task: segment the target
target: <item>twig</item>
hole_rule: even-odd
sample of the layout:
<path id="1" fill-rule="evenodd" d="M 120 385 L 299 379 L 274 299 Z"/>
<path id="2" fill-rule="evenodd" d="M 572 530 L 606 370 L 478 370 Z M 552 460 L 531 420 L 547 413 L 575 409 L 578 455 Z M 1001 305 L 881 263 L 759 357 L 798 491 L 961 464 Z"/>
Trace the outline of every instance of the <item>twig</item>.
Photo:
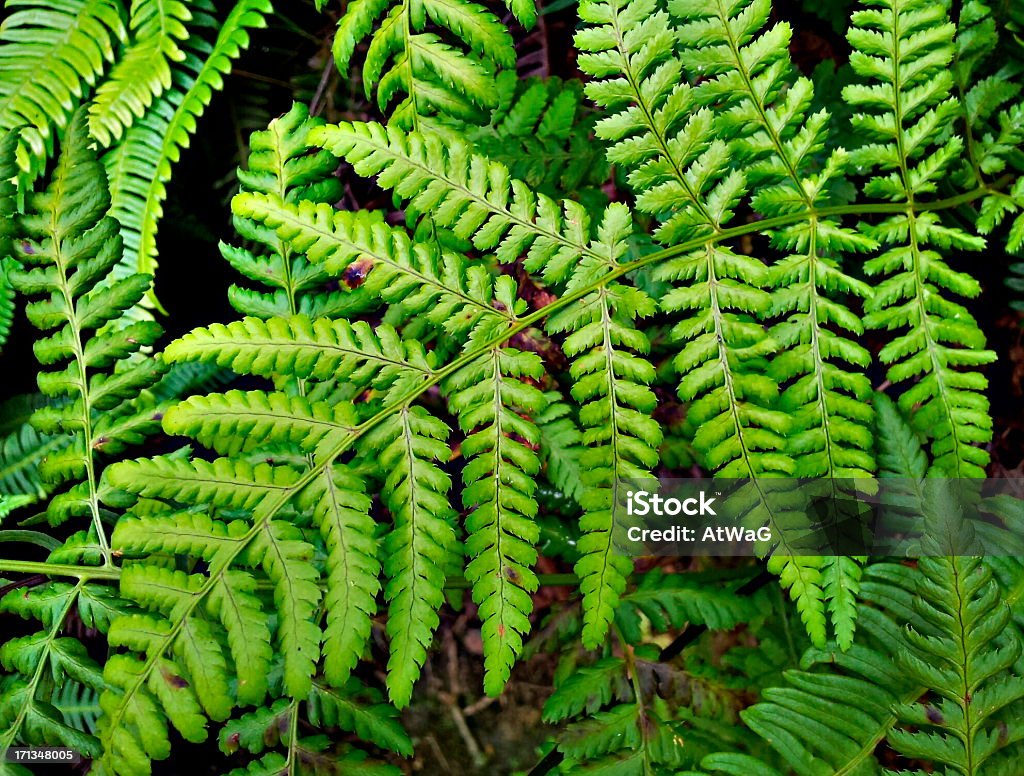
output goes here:
<path id="1" fill-rule="evenodd" d="M 439 699 L 447 705 L 455 725 L 466 746 L 475 767 L 480 768 L 486 763 L 486 758 L 468 726 L 462 711 L 452 697 L 447 693 L 438 693 Z"/>
<path id="2" fill-rule="evenodd" d="M 334 60 L 333 55 L 329 55 L 327 60 L 316 91 L 310 103 L 310 115 L 314 116 L 318 116 L 322 108 L 321 101 L 326 91 L 327 85 L 334 67 Z"/>

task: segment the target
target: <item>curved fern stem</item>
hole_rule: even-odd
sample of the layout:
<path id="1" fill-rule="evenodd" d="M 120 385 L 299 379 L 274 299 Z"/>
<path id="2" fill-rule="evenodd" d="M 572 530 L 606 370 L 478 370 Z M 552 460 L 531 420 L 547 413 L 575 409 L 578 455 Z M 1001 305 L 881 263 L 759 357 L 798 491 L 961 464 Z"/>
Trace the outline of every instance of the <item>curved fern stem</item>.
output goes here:
<path id="1" fill-rule="evenodd" d="M 115 566 L 93 567 L 56 563 L 9 560 L 3 559 L 0 562 L 0 571 L 27 574 L 37 574 L 57 576 L 67 576 L 86 581 L 93 579 L 116 581 L 120 579 L 121 569 Z"/>

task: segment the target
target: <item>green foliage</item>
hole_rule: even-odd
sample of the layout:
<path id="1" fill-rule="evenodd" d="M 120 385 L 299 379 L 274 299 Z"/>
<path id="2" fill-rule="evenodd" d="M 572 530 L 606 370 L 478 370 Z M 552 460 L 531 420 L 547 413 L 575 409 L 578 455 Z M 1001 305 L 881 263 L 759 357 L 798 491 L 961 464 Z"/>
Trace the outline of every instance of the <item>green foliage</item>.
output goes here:
<path id="1" fill-rule="evenodd" d="M 186 56 L 178 44 L 190 35 L 184 24 L 192 19 L 187 3 L 176 0 L 166 3 L 149 0 L 133 0 L 131 8 L 130 30 L 131 40 L 128 50 L 113 69 L 108 80 L 100 86 L 90 110 L 90 133 L 105 147 L 118 138 L 135 119 L 142 117 L 155 98 L 172 86 L 171 62 L 181 62 Z"/>
<path id="2" fill-rule="evenodd" d="M 479 4 L 465 0 L 428 0 L 422 3 L 401 2 L 391 3 L 386 0 L 357 0 L 346 8 L 339 22 L 332 49 L 336 65 L 346 74 L 357 45 L 370 38 L 362 73 L 367 98 L 376 90 L 376 100 L 382 110 L 390 108 L 392 119 L 404 128 L 417 127 L 421 117 L 429 117 L 434 113 L 461 118 L 472 118 L 476 109 L 493 106 L 496 96 L 494 76 L 497 68 L 514 68 L 515 52 L 510 34 L 497 16 Z M 511 0 L 508 7 L 525 26 L 532 25 L 537 15 L 530 0 Z M 428 23 L 457 43 L 453 45 L 436 32 L 427 31 Z M 391 108 L 397 95 L 405 95 Z"/>
<path id="3" fill-rule="evenodd" d="M 910 208 L 864 230 L 886 249 L 864 266 L 868 274 L 882 278 L 867 306 L 866 327 L 902 331 L 878 355 L 889 368 L 886 376 L 895 384 L 918 378 L 899 398 L 904 411 L 914 408 L 914 423 L 932 438 L 936 463 L 953 477 L 982 475 L 989 456 L 975 445 L 991 438 L 991 421 L 983 391 L 988 382 L 975 368 L 994 360 L 996 354 L 984 349 L 984 336 L 968 310 L 947 296 L 974 297 L 981 291 L 975 278 L 951 268 L 934 248 L 980 250 L 985 244 L 981 238 L 942 224 L 936 216 Z M 866 183 L 864 191 L 869 197 L 911 204 L 927 199 L 964 147 L 960 136 L 942 139 L 942 126 L 956 115 L 957 103 L 950 95 L 954 77 L 947 66 L 954 57 L 954 28 L 941 7 L 917 2 L 900 2 L 855 12 L 849 39 L 855 50 L 850 62 L 858 76 L 878 82 L 846 86 L 843 97 L 863 111 L 853 116 L 854 125 L 870 141 L 851 155 L 853 165 L 880 172 Z"/>
<path id="4" fill-rule="evenodd" d="M 926 525 L 949 518 L 942 478 L 984 477 L 994 436 L 985 369 L 995 359 L 975 312 L 988 271 L 971 274 L 976 256 L 995 266 L 1024 243 L 1021 77 L 1013 14 L 972 0 L 955 7 L 918 0 L 865 0 L 849 18 L 850 67 L 829 83 L 830 60 L 809 79 L 793 63 L 803 45 L 771 0 L 585 0 L 572 41 L 583 83 L 530 68 L 529 45 L 551 53 L 569 6 L 546 7 L 552 27 L 524 36 L 538 9 L 515 0 L 508 16 L 468 0 L 355 0 L 339 9 L 332 43 L 317 38 L 316 92 L 243 142 L 231 212 L 236 238 L 219 249 L 239 278 L 227 293 L 237 320 L 211 321 L 164 343 L 153 291 L 161 216 L 177 161 L 204 129 L 198 122 L 256 31 L 275 19 L 268 0 L 91 2 L 17 0 L 0 36 L 0 308 L 1 345 L 21 304 L 37 330 L 38 394 L 0 404 L 0 513 L 4 518 L 0 615 L 29 621 L 0 647 L 0 746 L 63 744 L 85 753 L 101 776 L 145 776 L 178 745 L 216 738 L 233 774 L 393 774 L 414 747 L 398 715 L 427 691 L 436 634 L 480 628 L 483 694 L 500 696 L 523 659 L 559 652 L 543 721 L 557 727 L 546 762 L 565 774 L 1011 774 L 1021 755 L 1021 570 L 1014 560 L 943 556 L 950 548 L 926 544 L 917 562 L 803 555 L 779 534 L 809 513 L 793 478 L 889 479 L 887 511 Z M 695 475 L 750 480 L 740 492 L 749 525 L 776 530 L 763 559 L 632 559 L 619 547 L 615 512 L 638 483 Z M 1019 503 L 1007 497 L 981 505 L 1001 521 L 1020 519 Z M 239 82 L 237 104 L 274 103 Z M 341 80 L 362 57 L 360 88 L 336 88 Z M 472 689 L 443 698 L 465 728 L 459 709 Z M 275 23 L 295 27 L 289 7 Z"/>
<path id="5" fill-rule="evenodd" d="M 248 30 L 265 26 L 265 16 L 272 10 L 268 0 L 239 0 L 222 23 L 210 15 L 213 9 L 209 2 L 196 2 L 192 20 L 195 31 L 180 47 L 174 45 L 181 62 L 171 68 L 170 81 L 146 112 L 125 131 L 124 138 L 105 155 L 104 160 L 111 183 L 112 214 L 122 224 L 126 249 L 121 271 L 126 274 L 136 272 L 155 273 L 157 252 L 156 237 L 166 197 L 166 186 L 183 149 L 188 147 L 199 118 L 210 103 L 215 92 L 223 88 L 224 78 L 231 70 L 232 63 L 249 44 Z M 96 137 L 102 140 L 104 131 L 120 136 L 111 127 L 111 119 L 104 121 L 104 102 L 98 102 L 93 122 L 105 127 Z M 116 94 L 130 105 L 135 101 L 130 93 L 121 95 L 115 81 L 108 94 Z M 199 33 L 202 28 L 218 30 L 212 45 Z M 149 68 L 157 66 L 162 57 L 149 55 L 144 63 Z M 132 89 L 138 89 L 139 80 L 131 78 Z M 120 125 L 127 124 L 122 115 Z"/>
<path id="6" fill-rule="evenodd" d="M 25 128 L 20 134 L 18 161 L 21 169 L 34 175 L 41 172 L 47 155 L 53 151 L 55 132 L 66 128 L 76 105 L 114 59 L 116 46 L 127 37 L 117 0 L 61 0 L 41 4 L 35 0 L 13 0 L 6 6 L 15 10 L 4 20 L 0 40 L 0 130 Z"/>
<path id="7" fill-rule="evenodd" d="M 23 236 L 18 242 L 18 256 L 26 268 L 12 270 L 11 277 L 20 293 L 46 296 L 27 305 L 26 314 L 32 324 L 48 334 L 34 344 L 38 362 L 54 371 L 40 371 L 37 382 L 43 395 L 63 400 L 37 409 L 31 417 L 35 429 L 44 434 L 70 434 L 71 442 L 57 451 L 51 447 L 39 476 L 55 484 L 76 483 L 50 501 L 46 516 L 55 526 L 72 516 L 90 516 L 95 537 L 104 549 L 104 561 L 110 562 L 98 504 L 99 482 L 98 453 L 117 453 L 154 430 L 163 409 L 146 390 L 159 378 L 163 369 L 160 360 L 135 358 L 141 349 L 153 344 L 162 331 L 153 321 L 117 326 L 120 316 L 139 301 L 150 283 L 148 276 L 135 275 L 114 281 L 105 279 L 121 258 L 122 248 L 118 223 L 106 213 L 110 203 L 103 166 L 87 146 L 84 114 L 80 112 L 72 122 L 47 191 L 32 196 L 28 214 L 20 223 Z M 96 333 L 112 324 L 112 328 L 102 336 Z"/>

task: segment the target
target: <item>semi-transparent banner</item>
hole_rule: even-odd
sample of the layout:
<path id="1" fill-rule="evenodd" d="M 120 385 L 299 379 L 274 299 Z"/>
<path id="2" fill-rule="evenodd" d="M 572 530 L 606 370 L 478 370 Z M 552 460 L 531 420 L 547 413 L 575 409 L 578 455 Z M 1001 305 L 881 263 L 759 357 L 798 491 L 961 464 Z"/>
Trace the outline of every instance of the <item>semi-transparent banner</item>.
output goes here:
<path id="1" fill-rule="evenodd" d="M 615 488 L 591 494 L 604 498 L 613 515 L 613 541 L 618 552 L 632 556 L 653 555 L 763 557 L 770 554 L 816 556 L 873 556 L 1024 555 L 1024 479 L 763 479 L 673 479 L 620 481 Z"/>

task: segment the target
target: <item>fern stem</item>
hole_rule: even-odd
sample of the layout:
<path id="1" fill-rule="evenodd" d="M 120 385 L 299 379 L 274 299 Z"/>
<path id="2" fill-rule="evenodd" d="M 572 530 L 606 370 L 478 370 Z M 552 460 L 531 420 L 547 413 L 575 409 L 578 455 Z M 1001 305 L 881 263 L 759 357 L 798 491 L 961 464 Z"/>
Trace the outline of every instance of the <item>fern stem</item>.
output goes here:
<path id="1" fill-rule="evenodd" d="M 0 572 L 8 572 L 30 574 L 39 574 L 47 576 L 69 576 L 84 581 L 92 579 L 98 579 L 116 581 L 120 579 L 121 569 L 115 566 L 92 567 L 69 564 L 8 560 L 0 560 Z"/>
<path id="2" fill-rule="evenodd" d="M 70 288 L 66 262 L 62 256 L 62 240 L 54 239 L 54 262 L 58 275 L 60 291 L 64 301 L 65 309 L 70 311 L 68 323 L 72 333 L 73 340 L 71 344 L 74 358 L 78 368 L 78 389 L 82 405 L 82 422 L 83 453 L 88 489 L 88 502 L 93 527 L 104 561 L 104 566 L 112 566 L 112 558 L 109 544 L 100 515 L 93 447 L 92 405 L 90 394 L 85 350 L 82 340 L 82 330 L 79 324 L 76 302 Z M 61 227 L 54 221 L 49 229 L 54 236 L 61 234 Z"/>
<path id="3" fill-rule="evenodd" d="M 552 573 L 550 574 L 537 574 L 538 584 L 543 587 L 548 586 L 573 586 L 579 583 L 579 577 L 573 573 Z M 470 589 L 472 586 L 472 582 L 464 577 L 451 577 L 445 581 L 445 589 L 457 590 L 460 589 Z"/>
<path id="4" fill-rule="evenodd" d="M 298 756 L 297 752 L 298 746 L 298 701 L 293 698 L 288 709 L 289 720 L 288 725 L 287 756 L 286 764 L 284 773 L 287 776 L 295 776 L 298 772 Z"/>
<path id="5" fill-rule="evenodd" d="M 639 727 L 642 737 L 643 767 L 643 774 L 646 776 L 651 773 L 651 764 L 647 744 L 647 732 L 650 728 L 650 724 L 646 724 L 647 714 L 637 669 L 633 646 L 626 640 L 617 624 L 612 626 L 622 649 L 627 671 L 631 684 L 637 709 Z"/>
<path id="6" fill-rule="evenodd" d="M 972 699 L 971 672 L 972 656 L 968 649 L 969 638 L 964 616 L 964 612 L 971 602 L 965 599 L 963 593 L 963 574 L 959 565 L 960 559 L 951 556 L 947 561 L 950 567 L 950 573 L 956 598 L 956 625 L 957 645 L 961 655 L 956 665 L 961 690 L 956 701 L 960 706 L 963 717 L 966 776 L 975 776 L 982 762 L 976 762 L 974 742 L 975 731 L 973 710 L 971 705 Z"/>

